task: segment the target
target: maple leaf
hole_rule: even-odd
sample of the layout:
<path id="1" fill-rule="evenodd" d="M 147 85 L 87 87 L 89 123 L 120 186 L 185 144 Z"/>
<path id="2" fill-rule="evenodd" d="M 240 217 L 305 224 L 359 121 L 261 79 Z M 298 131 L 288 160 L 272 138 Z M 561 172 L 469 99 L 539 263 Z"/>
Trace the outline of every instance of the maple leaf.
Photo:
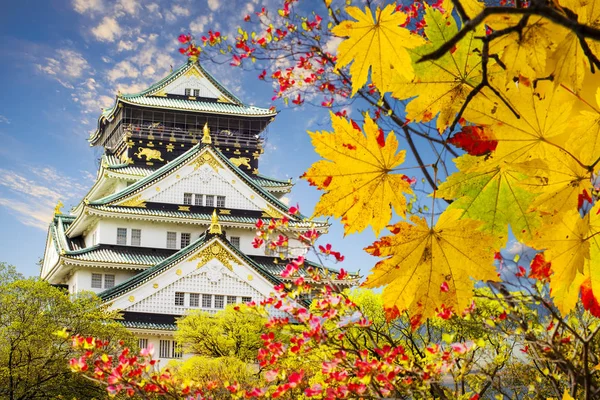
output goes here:
<path id="1" fill-rule="evenodd" d="M 582 284 L 580 289 L 581 291 L 581 299 L 584 309 L 588 311 L 593 315 L 600 318 L 600 304 L 597 299 L 592 290 L 591 285 L 591 279 L 587 278 Z"/>
<path id="2" fill-rule="evenodd" d="M 518 117 L 505 105 L 498 100 L 496 96 L 485 90 L 486 95 L 477 96 L 465 112 L 465 117 L 468 121 L 482 125 L 489 125 L 498 143 L 494 156 L 498 161 L 502 159 L 509 162 L 521 162 L 536 158 L 544 160 L 552 154 L 560 151 L 569 135 L 568 129 L 571 118 L 570 112 L 576 99 L 574 95 L 561 87 L 555 88 L 551 82 L 544 81 L 538 83 L 537 87 L 502 82 L 498 79 L 495 85 L 499 87 L 507 87 L 502 94 L 508 102 L 519 113 Z"/>
<path id="3" fill-rule="evenodd" d="M 591 173 L 570 156 L 561 151 L 547 155 L 545 162 L 547 166 L 543 172 L 537 176 L 532 176 L 522 185 L 533 193 L 539 193 L 538 197 L 531 203 L 530 210 L 543 213 L 558 214 L 573 210 L 578 208 L 578 200 L 581 193 L 586 192 L 590 192 L 592 188 L 591 177 Z"/>
<path id="4" fill-rule="evenodd" d="M 491 131 L 487 127 L 473 126 L 465 126 L 461 131 L 453 135 L 452 138 L 448 139 L 448 142 L 466 151 L 468 154 L 478 156 L 488 154 L 495 150 L 497 143 Z"/>
<path id="5" fill-rule="evenodd" d="M 575 90 L 576 92 L 583 88 L 584 80 L 590 71 L 589 61 L 587 56 L 581 46 L 580 39 L 575 31 L 555 25 L 550 32 L 552 38 L 557 44 L 549 59 L 550 68 L 553 72 L 554 80 L 556 85 L 565 84 Z M 595 1 L 567 0 L 559 0 L 560 5 L 570 10 L 570 12 L 577 16 L 577 22 L 596 29 L 600 28 L 600 9 Z M 600 42 L 589 39 L 584 39 L 592 54 L 596 55 L 600 54 Z"/>
<path id="6" fill-rule="evenodd" d="M 316 151 L 324 159 L 313 164 L 302 177 L 325 192 L 314 209 L 314 216 L 332 216 L 343 219 L 345 234 L 362 231 L 370 224 L 377 235 L 392 217 L 392 207 L 398 215 L 404 216 L 406 212 L 406 199 L 404 194 L 412 194 L 412 190 L 404 175 L 391 173 L 405 160 L 405 151 L 397 151 L 398 145 L 397 137 L 392 131 L 386 138 L 372 119 L 366 114 L 363 127 L 364 133 L 354 127 L 350 120 L 330 114 L 334 132 L 309 132 Z"/>
<path id="7" fill-rule="evenodd" d="M 535 237 L 528 245 L 540 250 L 544 250 L 544 257 L 546 261 L 551 263 L 553 272 L 550 283 L 551 293 L 556 306 L 564 315 L 573 309 L 578 299 L 580 286 L 586 278 L 590 278 L 592 287 L 597 288 L 596 293 L 600 292 L 600 240 L 597 236 L 600 232 L 600 218 L 597 214 L 600 207 L 596 206 L 590 213 L 581 219 L 577 210 L 573 210 L 560 215 L 548 215 L 543 218 L 543 225 L 536 233 Z"/>
<path id="8" fill-rule="evenodd" d="M 524 76 L 532 81 L 536 78 L 546 76 L 547 53 L 556 46 L 551 39 L 553 32 L 558 27 L 543 17 L 530 16 L 522 30 L 509 33 L 500 37 L 494 41 L 494 46 L 497 52 L 501 54 L 500 58 L 506 67 L 508 78 Z M 485 23 L 495 30 L 503 30 L 518 25 L 523 16 L 519 15 L 499 14 L 486 18 Z"/>
<path id="9" fill-rule="evenodd" d="M 409 220 L 413 223 L 403 221 L 389 227 L 394 236 L 385 236 L 365 249 L 369 254 L 385 258 L 376 264 L 363 286 L 370 288 L 385 286 L 383 293 L 384 306 L 388 308 L 396 307 L 400 310 L 408 310 L 412 320 L 421 321 L 435 314 L 436 309 L 464 310 L 470 305 L 473 294 L 473 280 L 491 280 L 495 281 L 499 279 L 493 264 L 494 255 L 493 246 L 495 239 L 490 235 L 481 231 L 481 222 L 464 218 L 458 219 L 461 215 L 460 210 L 447 210 L 439 218 L 435 227 L 429 227 L 425 219 L 414 216 Z"/>
<path id="10" fill-rule="evenodd" d="M 597 108 L 593 108 L 590 104 L 589 108 L 583 110 L 571 121 L 570 128 L 571 134 L 565 146 L 567 150 L 571 152 L 582 164 L 590 166 L 596 163 L 600 158 L 600 88 L 597 88 L 595 97 Z"/>
<path id="11" fill-rule="evenodd" d="M 531 203 L 537 195 L 529 190 L 523 184 L 528 178 L 527 172 L 534 174 L 545 167 L 544 162 L 533 162 L 525 163 L 515 166 L 504 162 L 484 161 L 479 157 L 464 155 L 453 160 L 460 171 L 449 176 L 445 182 L 440 185 L 436 195 L 441 198 L 455 200 L 449 208 L 463 211 L 463 216 L 483 222 L 482 229 L 504 240 L 507 234 L 507 226 L 510 225 L 515 236 L 520 240 L 531 237 L 532 232 L 539 226 L 538 215 L 528 211 Z"/>
<path id="12" fill-rule="evenodd" d="M 480 49 L 482 43 L 474 37 L 485 36 L 484 26 L 479 26 L 459 41 L 454 50 L 448 52 L 437 60 L 421 62 L 416 64 L 414 68 L 415 77 L 411 80 L 396 76 L 396 81 L 392 87 L 392 96 L 402 100 L 415 97 L 406 106 L 407 118 L 414 122 L 429 121 L 439 114 L 436 124 L 439 131 L 443 131 L 453 121 L 470 91 L 480 83 L 482 78 Z M 424 31 L 429 42 L 411 51 L 413 63 L 424 55 L 428 54 L 436 50 L 459 31 L 456 22 L 450 11 L 443 13 L 426 5 L 424 19 L 426 23 Z M 491 75 L 493 69 L 491 64 L 489 67 Z"/>
<path id="13" fill-rule="evenodd" d="M 409 53 L 405 49 L 417 47 L 424 43 L 421 37 L 400 26 L 406 21 L 407 15 L 401 12 L 395 12 L 395 4 L 388 4 L 382 11 L 378 6 L 374 16 L 368 7 L 363 11 L 357 7 L 347 7 L 346 12 L 357 21 L 347 20 L 343 21 L 331 30 L 333 34 L 342 37 L 348 37 L 338 47 L 336 68 L 341 68 L 351 63 L 350 70 L 352 77 L 352 96 L 367 82 L 369 70 L 371 70 L 371 80 L 382 93 L 388 91 L 393 75 L 400 74 L 409 80 L 414 76 Z"/>

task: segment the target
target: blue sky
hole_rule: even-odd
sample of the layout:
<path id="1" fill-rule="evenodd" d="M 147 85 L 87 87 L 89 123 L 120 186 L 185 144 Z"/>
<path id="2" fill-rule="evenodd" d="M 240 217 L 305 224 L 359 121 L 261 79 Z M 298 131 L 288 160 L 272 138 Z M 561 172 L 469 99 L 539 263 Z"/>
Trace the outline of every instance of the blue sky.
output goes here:
<path id="1" fill-rule="evenodd" d="M 198 34 L 212 28 L 226 34 L 233 33 L 244 16 L 274 1 L 259 1 L 177 0 L 23 0 L 4 4 L 0 20 L 0 51 L 4 62 L 0 63 L 0 78 L 4 92 L 0 104 L 0 260 L 13 264 L 25 275 L 38 275 L 36 262 L 43 256 L 47 227 L 58 199 L 65 203 L 65 210 L 76 204 L 93 184 L 101 150 L 89 147 L 86 139 L 95 126 L 102 107 L 112 106 L 117 91 L 135 92 L 148 86 L 185 61 L 178 51 L 177 35 L 189 32 Z M 291 178 L 298 183 L 289 197 L 291 204 L 299 203 L 303 213 L 309 215 L 320 194 L 297 177 L 317 158 L 305 130 L 329 129 L 327 111 L 309 106 L 291 110 L 278 101 L 279 116 L 268 128 L 265 152 L 260 161 L 260 173 L 280 178 Z M 272 86 L 256 79 L 258 72 L 243 72 L 232 67 L 205 64 L 206 68 L 243 101 L 265 107 L 271 106 Z M 348 258 L 339 267 L 364 273 L 377 261 L 361 251 L 375 239 L 370 232 L 343 239 L 342 227 L 335 222 L 327 239 Z"/>

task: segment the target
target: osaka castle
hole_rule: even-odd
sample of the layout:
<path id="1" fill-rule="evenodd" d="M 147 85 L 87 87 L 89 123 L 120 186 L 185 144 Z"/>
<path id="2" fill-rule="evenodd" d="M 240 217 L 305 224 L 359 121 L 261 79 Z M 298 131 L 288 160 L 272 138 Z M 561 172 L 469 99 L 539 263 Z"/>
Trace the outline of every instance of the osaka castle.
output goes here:
<path id="1" fill-rule="evenodd" d="M 216 80 L 196 61 L 190 60 L 163 79 L 138 94 L 117 94 L 115 105 L 100 115 L 97 130 L 88 138 L 91 146 L 101 146 L 103 150 L 96 181 L 82 201 L 67 213 L 56 211 L 48 232 L 41 277 L 52 284 L 61 285 L 71 293 L 94 291 L 110 308 L 122 311 L 122 323 L 140 338 L 140 347 L 152 343 L 160 360 L 182 357 L 173 338 L 177 319 L 192 309 L 214 313 L 231 304 L 263 300 L 271 294 L 274 286 L 284 282 L 280 274 L 289 259 L 305 252 L 300 242 L 290 237 L 289 244 L 277 248 L 252 246 L 258 220 L 268 223 L 272 218 L 288 218 L 290 232 L 301 233 L 311 228 L 324 233 L 327 223 L 308 221 L 300 215 L 291 214 L 280 198 L 292 188 L 292 182 L 261 175 L 258 171 L 263 142 L 261 134 L 277 114 L 274 110 L 246 105 Z M 307 261 L 304 267 L 323 268 Z"/>

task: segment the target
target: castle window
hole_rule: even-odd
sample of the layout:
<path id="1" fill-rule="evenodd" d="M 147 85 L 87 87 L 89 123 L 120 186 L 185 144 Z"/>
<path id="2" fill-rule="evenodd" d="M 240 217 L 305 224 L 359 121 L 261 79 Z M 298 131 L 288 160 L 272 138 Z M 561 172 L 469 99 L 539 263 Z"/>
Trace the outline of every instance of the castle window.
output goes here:
<path id="1" fill-rule="evenodd" d="M 190 96 L 191 94 L 191 89 L 189 88 L 185 88 L 185 92 L 184 92 L 186 96 Z"/>
<path id="2" fill-rule="evenodd" d="M 146 338 L 142 338 L 138 339 L 138 346 L 140 349 L 144 349 L 148 347 L 148 339 Z"/>
<path id="3" fill-rule="evenodd" d="M 232 237 L 234 236 L 230 237 L 230 241 L 232 245 L 238 249 L 240 249 L 240 237 Z"/>
<path id="4" fill-rule="evenodd" d="M 170 249 L 176 249 L 177 235 L 177 233 L 175 232 L 167 232 L 167 248 Z"/>
<path id="5" fill-rule="evenodd" d="M 177 347 L 176 342 L 171 340 L 160 340 L 159 345 L 159 358 L 181 358 L 182 354 L 181 350 Z"/>
<path id="6" fill-rule="evenodd" d="M 199 307 L 199 301 L 200 295 L 197 293 L 191 293 L 190 296 L 190 307 Z"/>
<path id="7" fill-rule="evenodd" d="M 190 233 L 181 233 L 181 248 L 187 247 L 190 243 L 191 235 Z"/>
<path id="8" fill-rule="evenodd" d="M 214 207 L 214 196 L 210 195 L 206 195 L 206 207 Z"/>
<path id="9" fill-rule="evenodd" d="M 117 245 L 126 245 L 127 243 L 127 229 L 125 228 L 117 228 L 117 242 L 116 240 Z"/>
<path id="10" fill-rule="evenodd" d="M 221 295 L 215 295 L 215 301 L 214 308 L 221 309 L 223 309 L 224 308 L 225 296 Z"/>
<path id="11" fill-rule="evenodd" d="M 212 295 L 208 294 L 203 294 L 202 297 L 202 308 L 211 308 L 212 306 Z"/>
<path id="12" fill-rule="evenodd" d="M 235 296 L 227 296 L 227 305 L 236 304 L 237 302 L 237 297 Z"/>
<path id="13" fill-rule="evenodd" d="M 106 289 L 111 288 L 115 286 L 115 275 L 113 274 L 105 274 L 104 277 L 104 288 Z"/>
<path id="14" fill-rule="evenodd" d="M 201 194 L 195 194 L 195 201 L 194 205 L 199 206 L 203 206 L 203 195 Z"/>
<path id="15" fill-rule="evenodd" d="M 100 274 L 92 273 L 91 286 L 93 288 L 102 288 L 102 274 Z"/>
<path id="16" fill-rule="evenodd" d="M 131 232 L 131 245 L 134 246 L 141 246 L 141 229 L 132 229 Z"/>
<path id="17" fill-rule="evenodd" d="M 225 196 L 217 196 L 217 207 L 224 208 L 225 206 Z"/>
<path id="18" fill-rule="evenodd" d="M 192 194 L 190 193 L 184 193 L 183 204 L 186 205 L 191 205 L 192 203 Z"/>
<path id="19" fill-rule="evenodd" d="M 176 292 L 175 295 L 175 306 L 184 306 L 184 304 L 185 294 L 182 292 Z"/>
<path id="20" fill-rule="evenodd" d="M 242 297 L 242 303 L 248 303 L 252 301 L 252 298 L 250 297 Z"/>
<path id="21" fill-rule="evenodd" d="M 198 89 L 194 89 L 193 92 L 195 97 L 198 97 L 200 94 L 200 90 Z"/>

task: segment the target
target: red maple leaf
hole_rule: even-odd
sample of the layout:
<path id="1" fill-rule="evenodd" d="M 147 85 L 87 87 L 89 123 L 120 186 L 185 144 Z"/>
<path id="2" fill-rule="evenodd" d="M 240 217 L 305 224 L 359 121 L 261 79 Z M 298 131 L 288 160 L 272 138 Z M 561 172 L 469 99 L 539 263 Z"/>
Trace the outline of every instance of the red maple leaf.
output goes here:
<path id="1" fill-rule="evenodd" d="M 487 127 L 477 126 L 465 126 L 462 131 L 457 133 L 447 141 L 450 143 L 466 151 L 468 154 L 478 156 L 488 154 L 494 151 L 498 143 L 491 132 Z"/>
<path id="2" fill-rule="evenodd" d="M 531 278 L 546 282 L 550 281 L 550 276 L 552 273 L 551 266 L 550 262 L 545 261 L 543 253 L 538 253 L 533 259 L 531 263 L 530 268 L 529 278 Z"/>
<path id="3" fill-rule="evenodd" d="M 581 299 L 584 308 L 596 317 L 600 317 L 600 304 L 597 299 L 594 295 L 592 291 L 591 283 L 591 279 L 587 278 L 580 287 Z"/>

